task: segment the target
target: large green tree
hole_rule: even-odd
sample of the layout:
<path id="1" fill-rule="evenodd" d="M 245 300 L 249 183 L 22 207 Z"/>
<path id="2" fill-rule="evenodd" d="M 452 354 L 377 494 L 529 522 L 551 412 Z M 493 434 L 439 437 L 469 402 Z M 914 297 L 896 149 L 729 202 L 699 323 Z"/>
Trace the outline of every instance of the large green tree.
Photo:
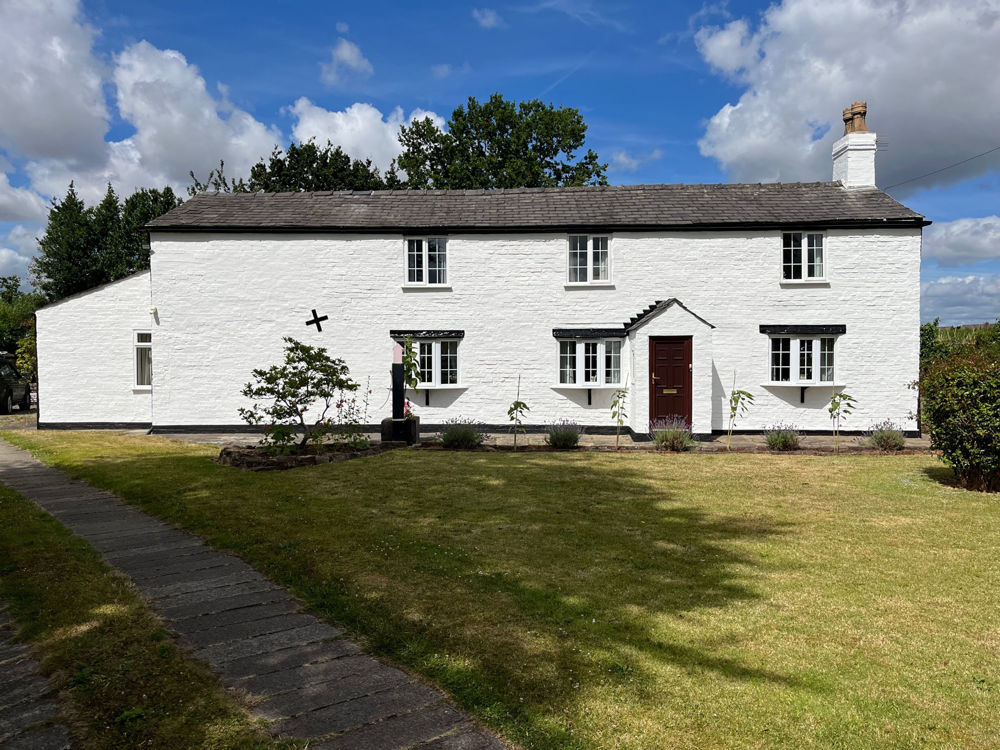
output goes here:
<path id="1" fill-rule="evenodd" d="M 88 208 L 79 197 L 72 182 L 63 200 L 53 199 L 45 232 L 39 242 L 39 252 L 31 266 L 35 285 L 50 302 L 129 275 L 150 266 L 145 224 L 180 204 L 171 188 L 137 190 L 122 203 L 110 184 L 104 197 L 98 205 Z"/>
<path id="2" fill-rule="evenodd" d="M 207 191 L 230 192 L 281 192 L 347 190 L 379 190 L 401 186 L 394 170 L 390 168 L 384 178 L 370 160 L 353 159 L 339 146 L 335 146 L 328 141 L 325 147 L 320 147 L 313 140 L 302 143 L 291 142 L 285 151 L 276 146 L 269 157 L 261 160 L 251 167 L 249 178 L 230 178 L 226 176 L 224 162 L 220 162 L 218 169 L 211 170 L 203 183 L 191 172 L 192 184 L 188 189 L 190 196 Z"/>
<path id="3" fill-rule="evenodd" d="M 458 189 L 569 186 L 606 184 L 606 164 L 600 163 L 596 153 L 589 149 L 578 158 L 577 153 L 584 145 L 587 127 L 579 111 L 573 108 L 555 107 L 537 100 L 514 103 L 495 93 L 485 104 L 470 96 L 466 107 L 459 106 L 453 112 L 446 131 L 441 130 L 428 118 L 401 127 L 400 138 L 403 150 L 396 163 L 406 174 L 406 186 L 412 188 Z"/>
<path id="4" fill-rule="evenodd" d="M 33 336 L 34 312 L 45 300 L 44 296 L 37 292 L 26 292 L 21 289 L 21 278 L 15 275 L 0 277 L 0 351 L 11 353 L 15 352 L 22 341 Z"/>

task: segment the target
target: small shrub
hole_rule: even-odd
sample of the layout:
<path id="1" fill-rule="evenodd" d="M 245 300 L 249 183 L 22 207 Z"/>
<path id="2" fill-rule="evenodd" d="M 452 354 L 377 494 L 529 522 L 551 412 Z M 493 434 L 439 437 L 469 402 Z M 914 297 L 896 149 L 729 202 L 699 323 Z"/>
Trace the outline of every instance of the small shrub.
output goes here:
<path id="1" fill-rule="evenodd" d="M 552 424 L 548 429 L 546 439 L 546 443 L 555 448 L 564 449 L 575 448 L 578 444 L 581 431 L 578 424 L 571 421 L 564 420 Z"/>
<path id="2" fill-rule="evenodd" d="M 454 450 L 470 450 L 480 447 L 486 438 L 486 432 L 482 423 L 467 419 L 456 418 L 447 421 L 442 431 L 442 444 L 445 449 Z"/>
<path id="3" fill-rule="evenodd" d="M 769 450 L 776 451 L 794 451 L 800 449 L 800 435 L 792 425 L 777 424 L 766 429 L 764 433 L 766 444 Z"/>
<path id="4" fill-rule="evenodd" d="M 895 452 L 905 448 L 905 438 L 900 428 L 890 420 L 886 420 L 873 426 L 863 442 L 867 445 L 883 452 Z"/>
<path id="5" fill-rule="evenodd" d="M 667 451 L 682 452 L 687 450 L 694 446 L 695 442 L 691 434 L 690 427 L 684 419 L 677 417 L 672 417 L 653 420 L 650 424 L 650 429 L 655 443 L 658 449 Z"/>
<path id="6" fill-rule="evenodd" d="M 351 436 L 358 430 L 360 410 L 355 392 L 360 388 L 350 377 L 348 367 L 343 360 L 332 358 L 325 348 L 306 345 L 290 337 L 284 337 L 284 363 L 252 370 L 253 381 L 245 385 L 241 393 L 252 402 L 251 408 L 238 408 L 239 415 L 248 425 L 264 425 L 265 433 L 260 444 L 277 453 L 303 453 L 309 444 L 320 444 L 328 434 Z M 367 394 L 364 403 L 367 410 Z"/>

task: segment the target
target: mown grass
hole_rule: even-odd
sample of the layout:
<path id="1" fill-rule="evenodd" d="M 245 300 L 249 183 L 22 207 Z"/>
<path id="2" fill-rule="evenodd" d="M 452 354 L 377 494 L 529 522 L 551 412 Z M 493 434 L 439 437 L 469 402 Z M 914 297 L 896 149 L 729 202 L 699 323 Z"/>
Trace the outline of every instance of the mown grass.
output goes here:
<path id="1" fill-rule="evenodd" d="M 264 729 L 231 700 L 207 667 L 187 657 L 170 639 L 159 621 L 123 578 L 108 569 L 92 548 L 18 494 L 0 486 L 0 598 L 10 604 L 11 613 L 23 627 L 21 637 L 33 643 L 46 671 L 59 689 L 64 714 L 79 748 L 275 748 Z"/>
<path id="2" fill-rule="evenodd" d="M 394 452 L 373 458 L 271 474 L 248 474 L 212 464 L 213 447 L 103 433 L 7 433 L 8 438 L 55 464 L 243 556 L 369 645 L 444 685 L 467 708 L 527 748 L 995 747 L 1000 724 L 1000 499 L 949 487 L 948 473 L 933 456 L 811 456 Z"/>

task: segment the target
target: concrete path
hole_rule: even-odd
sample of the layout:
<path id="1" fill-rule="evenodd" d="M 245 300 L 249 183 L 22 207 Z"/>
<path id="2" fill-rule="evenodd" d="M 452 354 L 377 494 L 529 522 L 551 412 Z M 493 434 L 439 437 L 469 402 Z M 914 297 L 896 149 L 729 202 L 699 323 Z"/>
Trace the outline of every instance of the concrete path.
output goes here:
<path id="1" fill-rule="evenodd" d="M 5 750 L 63 750 L 71 747 L 69 732 L 65 726 L 57 721 L 59 705 L 47 680 L 40 675 L 38 663 L 31 657 L 27 646 L 15 641 L 17 627 L 4 605 L 0 604 L 0 749 Z"/>
<path id="2" fill-rule="evenodd" d="M 494 736 L 478 728 L 438 690 L 365 654 L 339 630 L 302 611 L 297 600 L 236 557 L 212 549 L 198 537 L 169 526 L 122 502 L 113 494 L 91 487 L 39 462 L 28 453 L 0 440 L 0 482 L 28 497 L 101 552 L 108 562 L 130 576 L 157 612 L 197 658 L 205 660 L 229 688 L 243 692 L 256 715 L 272 721 L 271 730 L 274 737 L 312 738 L 310 748 L 369 749 L 420 747 L 429 750 L 500 750 L 506 746 Z"/>

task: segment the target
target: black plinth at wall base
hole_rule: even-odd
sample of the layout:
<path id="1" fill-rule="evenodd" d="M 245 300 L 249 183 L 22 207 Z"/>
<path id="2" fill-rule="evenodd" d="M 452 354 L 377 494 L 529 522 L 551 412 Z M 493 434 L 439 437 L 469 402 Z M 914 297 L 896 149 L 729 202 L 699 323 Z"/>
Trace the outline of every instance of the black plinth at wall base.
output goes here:
<path id="1" fill-rule="evenodd" d="M 416 444 L 419 440 L 419 417 L 405 419 L 396 419 L 388 418 L 381 421 L 381 438 L 382 442 L 395 442 L 404 441 L 409 445 Z"/>

